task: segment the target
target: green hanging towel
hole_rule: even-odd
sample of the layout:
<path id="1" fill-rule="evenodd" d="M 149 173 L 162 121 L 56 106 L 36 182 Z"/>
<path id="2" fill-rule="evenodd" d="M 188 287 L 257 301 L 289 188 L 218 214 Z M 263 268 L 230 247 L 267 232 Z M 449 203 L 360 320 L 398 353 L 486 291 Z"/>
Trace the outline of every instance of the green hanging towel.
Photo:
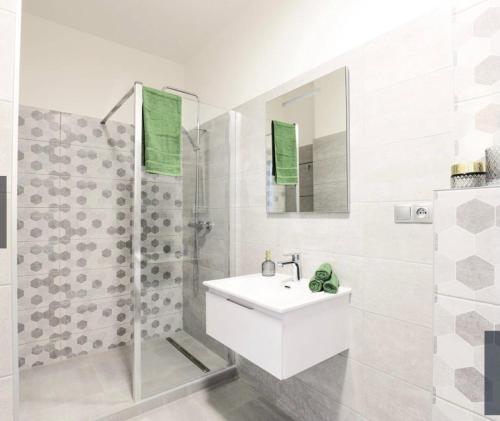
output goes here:
<path id="1" fill-rule="evenodd" d="M 298 182 L 297 149 L 295 124 L 293 124 L 272 120 L 272 144 L 273 166 L 273 174 L 275 177 L 276 184 L 283 185 L 296 185 Z"/>
<path id="2" fill-rule="evenodd" d="M 143 145 L 145 172 L 171 176 L 182 176 L 182 171 L 181 110 L 182 106 L 182 101 L 179 96 L 151 88 L 147 87 L 143 87 Z"/>
<path id="3" fill-rule="evenodd" d="M 340 284 L 339 280 L 335 273 L 333 271 L 330 278 L 330 279 L 324 282 L 323 284 L 323 288 L 324 292 L 335 294 L 336 294 L 339 288 Z"/>

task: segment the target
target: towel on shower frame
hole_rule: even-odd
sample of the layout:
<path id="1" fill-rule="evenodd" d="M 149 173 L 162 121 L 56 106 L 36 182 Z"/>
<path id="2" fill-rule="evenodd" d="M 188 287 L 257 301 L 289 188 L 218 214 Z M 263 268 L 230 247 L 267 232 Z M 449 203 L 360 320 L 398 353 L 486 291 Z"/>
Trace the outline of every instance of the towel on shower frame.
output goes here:
<path id="1" fill-rule="evenodd" d="M 180 97 L 176 95 L 147 87 L 143 87 L 143 155 L 145 168 L 145 172 L 171 176 L 182 176 L 182 148 L 181 129 L 182 101 Z"/>

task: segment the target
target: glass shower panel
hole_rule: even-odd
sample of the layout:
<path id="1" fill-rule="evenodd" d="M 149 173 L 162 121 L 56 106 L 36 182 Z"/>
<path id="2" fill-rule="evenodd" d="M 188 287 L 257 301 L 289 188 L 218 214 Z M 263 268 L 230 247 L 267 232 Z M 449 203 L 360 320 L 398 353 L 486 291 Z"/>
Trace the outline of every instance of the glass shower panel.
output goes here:
<path id="1" fill-rule="evenodd" d="M 181 177 L 160 176 L 142 172 L 141 271 L 141 298 L 140 302 L 141 326 L 141 386 L 143 399 L 195 380 L 226 367 L 231 363 L 228 350 L 205 334 L 205 296 L 202 281 L 229 275 L 229 151 L 230 113 L 204 105 L 198 110 L 196 101 L 183 98 L 183 172 Z M 200 131 L 197 125 L 198 114 L 200 119 Z"/>

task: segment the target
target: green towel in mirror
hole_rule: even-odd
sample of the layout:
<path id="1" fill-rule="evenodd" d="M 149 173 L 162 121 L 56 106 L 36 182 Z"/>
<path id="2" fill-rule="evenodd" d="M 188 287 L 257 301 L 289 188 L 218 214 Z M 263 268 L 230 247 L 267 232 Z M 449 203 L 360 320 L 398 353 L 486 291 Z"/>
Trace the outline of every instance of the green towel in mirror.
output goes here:
<path id="1" fill-rule="evenodd" d="M 327 281 L 332 275 L 332 266 L 328 263 L 322 263 L 316 271 L 314 277 L 322 281 Z"/>
<path id="2" fill-rule="evenodd" d="M 143 145 L 145 172 L 173 176 L 182 176 L 182 152 L 181 129 L 181 115 L 182 101 L 180 97 L 175 95 L 148 87 L 143 87 Z"/>
<path id="3" fill-rule="evenodd" d="M 293 124 L 272 120 L 272 144 L 273 166 L 273 174 L 275 177 L 276 184 L 283 185 L 296 185 L 298 182 L 298 171 L 297 148 L 295 124 Z"/>
<path id="4" fill-rule="evenodd" d="M 330 279 L 324 282 L 323 285 L 323 290 L 328 293 L 331 293 L 336 294 L 339 288 L 340 284 L 339 280 L 334 272 L 332 272 Z"/>

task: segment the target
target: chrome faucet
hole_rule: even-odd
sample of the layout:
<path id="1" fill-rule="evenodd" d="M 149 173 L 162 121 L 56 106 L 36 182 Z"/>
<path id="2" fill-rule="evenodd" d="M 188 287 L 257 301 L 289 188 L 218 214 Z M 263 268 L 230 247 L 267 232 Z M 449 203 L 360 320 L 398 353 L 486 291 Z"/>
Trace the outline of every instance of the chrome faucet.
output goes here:
<path id="1" fill-rule="evenodd" d="M 282 267 L 283 267 L 287 265 L 293 265 L 295 266 L 294 277 L 294 281 L 300 281 L 301 277 L 301 269 L 300 254 L 298 253 L 293 253 L 289 254 L 285 254 L 285 256 L 290 256 L 292 260 L 280 262 L 277 263 Z"/>

